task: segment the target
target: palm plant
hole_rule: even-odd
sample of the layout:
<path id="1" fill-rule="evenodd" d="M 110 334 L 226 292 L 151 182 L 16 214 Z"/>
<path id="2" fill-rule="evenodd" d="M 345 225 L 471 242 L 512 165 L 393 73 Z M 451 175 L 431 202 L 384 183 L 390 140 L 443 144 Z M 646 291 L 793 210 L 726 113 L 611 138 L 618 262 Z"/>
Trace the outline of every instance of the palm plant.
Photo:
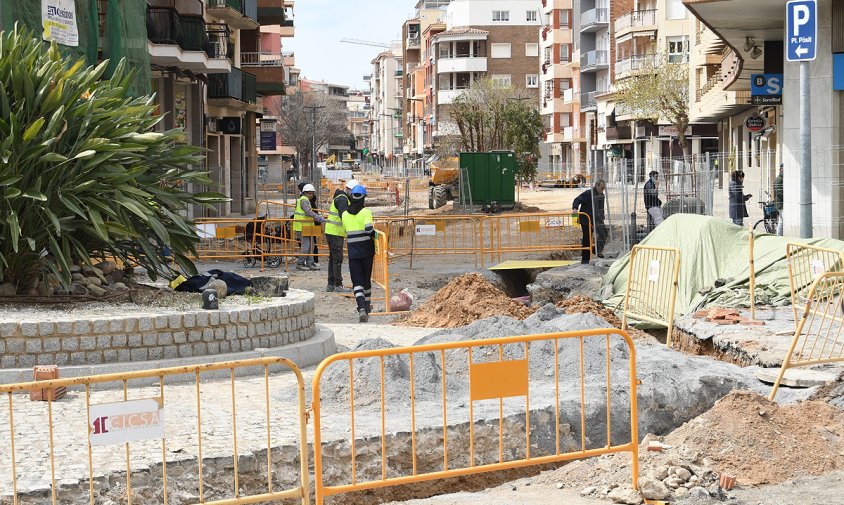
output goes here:
<path id="1" fill-rule="evenodd" d="M 198 238 L 193 225 L 183 214 L 189 206 L 202 206 L 226 200 L 217 193 L 186 193 L 187 185 L 211 186 L 205 172 L 192 168 L 202 164 L 199 148 L 178 144 L 181 131 L 154 132 L 159 120 L 152 97 L 134 98 L 127 91 L 133 75 L 121 61 L 110 81 L 101 80 L 109 62 L 86 68 L 84 62 L 63 58 L 55 44 L 48 46 L 32 33 L 15 27 L 13 31 L 0 33 L 0 219 L 0 282 L 12 282 L 20 292 L 27 290 L 51 272 L 64 285 L 71 283 L 70 265 L 109 257 L 146 268 L 152 277 L 168 270 L 164 249 L 168 245 L 173 259 L 186 272 L 196 272 L 191 260 Z"/>

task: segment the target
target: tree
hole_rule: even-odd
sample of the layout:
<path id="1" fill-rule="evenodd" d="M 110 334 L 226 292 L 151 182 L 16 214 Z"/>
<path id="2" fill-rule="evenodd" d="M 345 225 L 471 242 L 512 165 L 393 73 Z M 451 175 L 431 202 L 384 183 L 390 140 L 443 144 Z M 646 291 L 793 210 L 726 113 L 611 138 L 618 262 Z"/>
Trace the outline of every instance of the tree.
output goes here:
<path id="1" fill-rule="evenodd" d="M 174 259 L 187 274 L 197 271 L 190 259 L 199 240 L 194 225 L 182 216 L 190 206 L 205 206 L 227 200 L 217 193 L 190 194 L 182 189 L 189 185 L 211 186 L 206 173 L 191 167 L 201 165 L 200 149 L 177 144 L 182 132 L 177 130 L 160 133 L 152 131 L 161 120 L 151 97 L 133 98 L 128 90 L 134 77 L 122 60 L 110 80 L 102 80 L 109 61 L 85 69 L 83 60 L 63 59 L 56 44 L 44 45 L 39 35 L 16 28 L 11 32 L 0 33 L 0 191 L 0 282 L 12 283 L 19 292 L 27 292 L 51 273 L 66 287 L 71 283 L 70 265 L 111 257 L 147 269 L 151 277 L 168 270 L 164 249 L 169 246 Z"/>
<path id="2" fill-rule="evenodd" d="M 528 180 L 535 176 L 537 162 L 539 158 L 539 144 L 544 131 L 544 127 L 537 106 L 511 87 L 505 87 L 489 79 L 483 79 L 474 82 L 472 86 L 453 101 L 451 113 L 459 132 L 461 150 L 469 152 L 487 152 L 497 150 L 512 150 L 516 155 L 520 178 Z"/>
<path id="3" fill-rule="evenodd" d="M 296 149 L 301 164 L 307 160 L 309 166 L 313 156 L 312 150 L 314 141 L 317 151 L 331 143 L 347 144 L 351 134 L 347 127 L 347 111 L 339 101 L 333 100 L 323 93 L 305 93 L 298 91 L 295 95 L 284 97 L 279 108 L 273 113 L 279 118 L 281 135 L 285 143 L 291 145 Z M 314 106 L 317 107 L 314 120 Z M 313 175 L 312 171 L 308 173 Z"/>
<path id="4" fill-rule="evenodd" d="M 666 121 L 678 130 L 678 142 L 687 157 L 690 153 L 686 135 L 689 124 L 689 71 L 687 63 L 672 63 L 666 58 L 654 58 L 629 77 L 617 84 L 616 96 L 619 104 L 623 110 L 639 120 Z"/>

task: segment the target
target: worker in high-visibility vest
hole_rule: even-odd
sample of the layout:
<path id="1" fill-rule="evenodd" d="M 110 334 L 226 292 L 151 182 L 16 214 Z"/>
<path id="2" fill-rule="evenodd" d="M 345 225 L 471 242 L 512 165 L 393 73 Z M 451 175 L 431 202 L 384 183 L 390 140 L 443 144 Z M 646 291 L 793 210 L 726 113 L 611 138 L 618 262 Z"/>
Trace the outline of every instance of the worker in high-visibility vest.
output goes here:
<path id="1" fill-rule="evenodd" d="M 303 229 L 318 224 L 324 223 L 326 220 L 315 212 L 312 208 L 310 203 L 315 194 L 315 187 L 311 184 L 307 184 L 302 188 L 302 193 L 297 201 L 296 207 L 294 213 L 293 229 L 301 243 L 300 254 L 296 266 L 297 270 L 319 270 L 314 261 L 314 255 L 313 251 L 316 237 L 303 235 Z"/>
<path id="2" fill-rule="evenodd" d="M 375 253 L 375 232 L 372 213 L 365 206 L 366 189 L 359 185 L 352 189 L 349 208 L 342 214 L 342 221 L 347 236 L 349 265 L 360 323 L 368 322 L 371 309 L 371 295 L 372 291 L 371 282 L 372 272 Z"/>
<path id="3" fill-rule="evenodd" d="M 347 288 L 343 287 L 342 274 L 342 267 L 346 234 L 343 226 L 342 217 L 350 205 L 349 192 L 360 184 L 353 179 L 345 183 L 345 190 L 337 189 L 331 204 L 325 228 L 326 237 L 329 247 L 328 280 L 326 292 L 350 292 Z"/>

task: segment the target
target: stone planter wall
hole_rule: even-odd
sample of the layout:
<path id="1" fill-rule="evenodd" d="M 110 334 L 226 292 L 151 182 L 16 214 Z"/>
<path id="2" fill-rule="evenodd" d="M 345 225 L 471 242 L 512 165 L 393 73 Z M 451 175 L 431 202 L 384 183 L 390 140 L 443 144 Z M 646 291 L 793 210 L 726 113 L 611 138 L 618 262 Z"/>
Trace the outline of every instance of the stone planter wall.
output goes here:
<path id="1" fill-rule="evenodd" d="M 272 348 L 303 341 L 312 337 L 315 330 L 314 297 L 310 292 L 291 290 L 286 298 L 275 298 L 266 303 L 228 308 L 224 306 L 218 311 L 195 310 L 182 312 L 162 309 L 111 317 L 96 316 L 54 321 L 32 320 L 0 323 L 0 369 L 28 368 L 38 364 L 55 364 L 60 366 L 91 365 L 185 358 L 249 351 L 259 348 Z"/>

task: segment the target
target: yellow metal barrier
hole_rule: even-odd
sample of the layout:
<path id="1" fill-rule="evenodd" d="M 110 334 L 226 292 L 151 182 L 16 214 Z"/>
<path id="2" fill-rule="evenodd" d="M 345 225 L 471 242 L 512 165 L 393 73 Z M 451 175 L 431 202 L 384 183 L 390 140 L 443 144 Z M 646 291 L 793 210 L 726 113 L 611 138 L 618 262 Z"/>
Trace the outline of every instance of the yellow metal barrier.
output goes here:
<path id="1" fill-rule="evenodd" d="M 133 504 L 132 471 L 132 450 L 147 456 L 160 456 L 163 504 L 170 503 L 169 496 L 174 486 L 168 487 L 168 438 L 163 433 L 195 436 L 196 447 L 179 447 L 179 452 L 195 453 L 198 471 L 197 488 L 200 503 L 222 505 L 250 504 L 287 499 L 298 499 L 304 505 L 309 505 L 307 419 L 303 376 L 295 364 L 284 358 L 262 358 L 250 360 L 14 384 L 0 385 L 0 394 L 8 398 L 8 425 L 5 430 L 10 436 L 8 449 L 0 456 L 11 462 L 11 489 L 0 488 L 0 496 L 11 496 L 13 505 L 21 503 L 19 497 L 16 441 L 25 435 L 15 429 L 15 421 L 34 408 L 27 397 L 24 401 L 30 408 L 15 408 L 16 394 L 40 389 L 81 387 L 81 396 L 73 406 L 64 405 L 70 400 L 61 401 L 64 415 L 60 420 L 54 417 L 54 401 L 47 401 L 45 418 L 36 425 L 45 432 L 28 434 L 31 443 L 34 437 L 48 437 L 51 492 L 50 502 L 54 505 L 58 503 L 60 465 L 78 464 L 83 462 L 66 460 L 67 447 L 75 440 L 85 436 L 87 447 L 88 486 L 91 505 L 96 505 L 95 462 L 115 456 L 125 461 L 126 483 L 126 503 Z M 244 495 L 240 481 L 238 439 L 238 422 L 246 413 L 238 410 L 238 397 L 235 378 L 237 373 L 249 367 L 263 368 L 262 393 L 265 399 L 260 409 L 251 413 L 250 420 L 265 419 L 266 453 L 266 493 Z M 278 408 L 271 405 L 271 399 L 279 393 L 270 390 L 270 367 L 290 369 L 296 377 L 299 456 L 301 486 L 287 490 L 274 490 L 272 444 L 273 428 L 280 426 Z M 206 501 L 206 486 L 203 476 L 203 443 L 210 438 L 227 437 L 230 433 L 232 444 L 232 478 L 230 491 L 215 489 L 216 494 L 224 493 L 230 497 L 214 501 Z M 194 426 L 187 425 L 187 416 L 167 416 L 168 399 L 165 395 L 165 379 L 185 374 L 195 381 L 196 417 Z M 215 371 L 229 372 L 231 384 L 231 398 L 214 397 L 207 400 L 215 410 L 224 412 L 211 417 L 224 421 L 229 414 L 229 428 L 214 427 L 212 431 L 203 429 L 202 413 L 209 410 L 202 406 L 201 384 L 202 374 Z M 121 386 L 122 394 L 114 390 L 111 403 L 92 403 L 92 386 L 110 383 Z M 157 379 L 158 387 L 133 388 L 131 399 L 129 381 L 140 379 Z M 262 439 L 245 436 L 246 442 L 256 443 Z M 184 487 L 185 474 L 179 477 L 180 487 Z M 84 424 L 74 424 L 76 417 L 88 426 L 83 431 Z M 141 404 L 150 405 L 152 410 L 141 410 Z M 82 409 L 84 404 L 84 411 L 75 416 L 71 413 Z M 148 439 L 138 433 L 145 429 Z M 109 416 L 100 416 L 107 410 L 111 411 Z M 160 440 L 160 449 L 156 449 L 156 440 Z M 56 460 L 64 453 L 64 460 Z M 29 426 L 35 423 L 23 421 Z"/>
<path id="2" fill-rule="evenodd" d="M 389 218 L 379 217 L 377 227 L 388 233 L 389 238 L 390 254 L 396 257 L 415 255 L 471 255 L 476 256 L 480 247 L 481 220 L 483 216 L 428 216 Z"/>
<path id="3" fill-rule="evenodd" d="M 202 218 L 195 221 L 196 228 L 200 241 L 197 247 L 197 259 L 204 260 L 240 260 L 252 257 L 257 258 L 261 255 L 255 250 L 255 236 L 250 237 L 246 230 L 251 227 L 256 233 L 261 230 L 263 222 L 255 219 L 247 218 Z"/>
<path id="4" fill-rule="evenodd" d="M 293 229 L 294 218 L 286 219 L 268 219 L 265 224 L 256 235 L 255 243 L 258 250 L 258 255 L 261 259 L 261 270 L 265 270 L 265 264 L 278 265 L 284 262 L 286 270 L 289 270 L 291 261 L 303 256 L 300 252 L 300 243 Z M 316 248 L 322 252 L 303 255 L 313 258 L 327 258 L 329 250 L 321 224 L 311 226 L 303 226 L 302 236 L 315 238 L 316 242 Z"/>
<path id="5" fill-rule="evenodd" d="M 667 345 L 671 346 L 675 314 L 675 310 L 680 264 L 680 249 L 640 246 L 636 245 L 631 253 L 627 287 L 625 296 L 622 329 L 627 330 L 631 319 L 666 326 L 667 330 Z"/>
<path id="6" fill-rule="evenodd" d="M 320 364 L 313 379 L 314 448 L 316 505 L 322 505 L 326 497 L 346 493 L 564 461 L 620 452 L 631 452 L 633 487 L 638 485 L 638 440 L 636 359 L 634 343 L 625 331 L 600 329 L 578 332 L 512 337 L 344 353 L 329 357 Z M 361 427 L 355 425 L 355 415 L 362 416 L 355 404 L 355 370 L 378 370 L 380 365 L 380 417 L 380 437 L 375 428 L 358 440 Z M 322 430 L 326 424 L 345 432 L 347 412 L 349 416 L 351 463 L 349 468 L 332 468 L 331 475 L 349 475 L 348 484 L 329 485 L 325 482 L 326 468 L 323 455 Z M 436 435 L 438 428 L 424 429 L 433 438 L 442 439 L 442 464 L 436 463 L 440 450 L 432 459 L 430 447 L 420 454 L 417 447 L 419 432 L 417 417 L 417 387 L 425 381 L 440 392 L 441 400 L 430 400 L 443 414 L 432 420 L 429 407 L 424 418 L 441 428 L 441 438 Z M 555 448 L 547 451 L 532 447 L 530 404 L 542 387 L 547 399 L 555 397 Z M 401 455 L 395 455 L 395 443 L 388 449 L 386 425 L 397 425 L 385 412 L 387 404 L 409 406 L 410 444 L 400 440 L 401 447 L 411 449 L 412 470 Z M 336 400 L 335 388 L 349 387 L 349 405 L 338 405 L 344 415 L 324 414 L 321 399 L 321 383 L 325 373 L 332 365 L 348 371 L 348 384 L 325 384 Z M 629 426 L 630 438 L 623 443 L 613 444 L 613 420 L 611 415 L 612 377 L 617 381 L 621 375 L 625 393 L 629 393 L 630 411 L 624 425 Z M 491 432 L 478 438 L 476 431 L 485 430 L 475 417 L 476 408 L 488 412 L 489 400 L 494 401 L 498 416 L 498 462 L 484 463 L 483 445 L 477 446 L 476 439 L 489 446 Z M 579 399 L 579 423 L 572 423 L 570 430 L 580 429 L 580 436 L 575 438 L 561 422 L 561 391 Z M 387 382 L 398 380 L 394 372 L 386 369 L 387 364 L 409 370 L 407 399 L 386 398 Z M 594 396 L 587 394 L 586 377 L 593 374 L 597 375 L 602 397 L 606 399 L 606 415 L 594 412 L 587 400 Z M 570 384 L 560 383 L 560 371 L 580 366 L 580 381 Z M 522 436 L 505 435 L 504 422 L 524 418 Z M 626 357 L 628 372 L 612 368 L 610 355 L 613 351 Z M 457 381 L 469 385 L 469 396 L 449 394 L 447 385 Z M 417 382 L 413 365 L 441 370 L 440 377 L 425 375 Z M 449 419 L 469 424 L 469 436 L 449 431 Z M 587 429 L 606 430 L 606 443 L 591 441 L 587 441 Z M 539 356 L 554 360 L 554 377 L 550 377 L 547 363 L 535 362 Z M 586 423 L 591 415 L 597 415 L 600 427 Z M 377 379 L 367 375 L 366 381 L 371 390 Z M 358 460 L 364 460 L 367 469 L 358 473 Z M 505 398 L 508 412 L 515 410 L 516 414 L 505 416 Z M 595 352 L 587 356 L 584 347 Z M 380 439 L 380 451 L 374 447 Z M 506 441 L 515 443 L 515 450 Z"/>
<path id="7" fill-rule="evenodd" d="M 805 310 L 810 289 L 815 281 L 825 273 L 841 271 L 844 264 L 844 252 L 836 250 L 817 247 L 808 245 L 789 243 L 787 247 L 787 254 L 790 284 L 795 323 L 799 323 L 801 313 Z"/>
<path id="8" fill-rule="evenodd" d="M 567 251 L 582 251 L 586 248 L 582 245 L 583 235 L 580 222 L 585 220 L 588 224 L 588 229 L 592 230 L 591 220 L 587 214 L 568 213 L 511 214 L 485 217 L 481 223 L 480 245 L 481 265 L 485 266 L 487 259 L 500 262 L 504 256 L 513 254 L 544 253 Z M 593 244 L 593 233 L 589 232 L 589 249 L 591 255 Z"/>
<path id="9" fill-rule="evenodd" d="M 804 300 L 794 337 L 782 365 L 769 398 L 773 401 L 786 371 L 791 368 L 811 366 L 820 364 L 844 362 L 844 338 L 842 334 L 844 327 L 844 273 L 840 272 L 826 272 L 819 275 L 812 283 Z"/>

